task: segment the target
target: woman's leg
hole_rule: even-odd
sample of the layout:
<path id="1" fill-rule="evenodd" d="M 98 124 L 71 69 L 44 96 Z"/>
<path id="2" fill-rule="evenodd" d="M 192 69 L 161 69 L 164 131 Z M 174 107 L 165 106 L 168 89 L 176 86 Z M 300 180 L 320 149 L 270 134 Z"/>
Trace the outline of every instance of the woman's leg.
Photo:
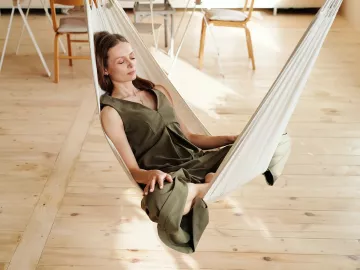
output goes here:
<path id="1" fill-rule="evenodd" d="M 210 186 L 210 184 L 206 183 L 202 184 L 198 184 L 188 183 L 188 193 L 186 202 L 184 210 L 183 215 L 185 215 L 190 212 L 195 200 L 193 200 L 197 197 L 203 198 L 208 190 Z"/>
<path id="2" fill-rule="evenodd" d="M 187 200 L 185 206 L 183 215 L 185 215 L 189 212 L 192 207 L 194 203 L 194 199 L 197 197 L 203 198 L 206 194 L 210 187 L 210 184 L 209 184 L 212 180 L 215 174 L 213 173 L 208 173 L 205 177 L 205 183 L 203 184 L 198 184 L 188 183 L 188 193 Z"/>

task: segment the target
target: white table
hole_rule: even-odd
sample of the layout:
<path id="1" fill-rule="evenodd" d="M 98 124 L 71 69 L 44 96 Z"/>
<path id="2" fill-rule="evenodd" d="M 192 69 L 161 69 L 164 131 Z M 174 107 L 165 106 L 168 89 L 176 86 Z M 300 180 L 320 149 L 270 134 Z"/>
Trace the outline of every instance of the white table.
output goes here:
<path id="1" fill-rule="evenodd" d="M 29 24 L 28 23 L 27 19 L 32 0 L 28 0 L 28 5 L 26 15 L 23 13 L 21 4 L 25 1 L 22 0 L 8 0 L 12 2 L 12 9 L 9 22 L 6 36 L 4 46 L 2 53 L 2 56 L 0 60 L 0 71 L 1 71 L 5 56 L 7 45 L 11 30 L 15 9 L 19 9 L 18 10 L 22 18 L 24 24 L 22 29 L 17 48 L 16 53 L 17 54 L 19 50 L 24 29 L 25 28 L 26 28 L 34 45 L 46 72 L 49 77 L 51 76 L 51 73 L 48 67 L 41 51 L 37 43 Z M 47 16 L 52 26 L 52 21 L 49 13 L 48 12 L 48 8 L 45 3 L 44 0 L 40 0 Z M 63 51 L 66 52 L 66 51 L 60 39 L 60 43 Z"/>

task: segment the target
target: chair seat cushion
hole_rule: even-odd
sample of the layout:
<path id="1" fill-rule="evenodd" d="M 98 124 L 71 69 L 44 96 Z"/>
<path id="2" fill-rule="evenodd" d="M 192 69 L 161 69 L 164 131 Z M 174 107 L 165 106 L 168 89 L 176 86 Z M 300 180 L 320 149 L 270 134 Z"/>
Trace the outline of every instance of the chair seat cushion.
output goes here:
<path id="1" fill-rule="evenodd" d="M 152 34 L 152 24 L 150 23 L 133 23 L 133 24 L 139 33 Z M 163 24 L 155 23 L 154 24 L 154 29 L 155 31 L 159 29 L 162 25 Z"/>
<path id="2" fill-rule="evenodd" d="M 225 9 L 213 9 L 206 11 L 206 17 L 211 20 L 220 21 L 230 21 L 241 22 L 246 20 L 247 16 L 246 14 L 240 11 Z"/>
<path id="3" fill-rule="evenodd" d="M 59 33 L 66 33 L 70 32 L 75 33 L 87 33 L 88 31 L 87 22 L 86 17 L 79 16 L 79 17 L 72 16 L 68 16 L 60 19 L 60 22 L 58 30 Z"/>
<path id="4" fill-rule="evenodd" d="M 165 3 L 167 4 L 161 3 L 155 3 L 157 4 L 153 4 L 153 11 L 155 15 L 158 14 L 158 15 L 163 14 L 174 14 L 176 11 L 171 5 L 170 3 Z M 134 13 L 138 13 L 146 15 L 149 15 L 151 10 L 150 11 L 150 6 L 148 3 L 144 4 L 139 4 L 139 2 L 136 2 L 134 5 Z"/>

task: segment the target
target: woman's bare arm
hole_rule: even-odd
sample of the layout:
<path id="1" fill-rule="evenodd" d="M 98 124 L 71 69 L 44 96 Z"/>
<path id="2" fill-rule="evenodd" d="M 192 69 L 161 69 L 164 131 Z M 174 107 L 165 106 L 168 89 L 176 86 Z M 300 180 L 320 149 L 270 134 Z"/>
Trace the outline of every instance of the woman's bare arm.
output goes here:
<path id="1" fill-rule="evenodd" d="M 146 184 L 148 180 L 147 171 L 140 169 L 130 146 L 125 133 L 122 119 L 115 109 L 111 107 L 107 106 L 101 112 L 101 121 L 105 132 L 112 142 L 121 156 L 130 172 L 134 178 L 136 182 Z"/>
<path id="2" fill-rule="evenodd" d="M 162 189 L 165 180 L 172 183 L 172 179 L 170 175 L 159 170 L 144 170 L 140 168 L 133 153 L 129 143 L 126 136 L 122 119 L 115 109 L 111 107 L 107 106 L 101 112 L 101 121 L 105 132 L 110 139 L 113 143 L 119 153 L 134 179 L 138 183 L 145 184 L 144 192 L 145 196 L 150 190 L 150 192 L 154 191 L 155 185 L 157 182 Z"/>

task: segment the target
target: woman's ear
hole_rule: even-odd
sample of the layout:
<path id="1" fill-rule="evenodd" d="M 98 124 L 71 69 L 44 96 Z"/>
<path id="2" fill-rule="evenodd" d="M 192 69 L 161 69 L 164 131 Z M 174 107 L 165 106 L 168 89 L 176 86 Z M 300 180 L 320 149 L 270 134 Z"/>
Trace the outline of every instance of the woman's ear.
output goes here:
<path id="1" fill-rule="evenodd" d="M 104 70 L 104 75 L 108 76 L 109 74 L 107 70 L 105 68 Z"/>

